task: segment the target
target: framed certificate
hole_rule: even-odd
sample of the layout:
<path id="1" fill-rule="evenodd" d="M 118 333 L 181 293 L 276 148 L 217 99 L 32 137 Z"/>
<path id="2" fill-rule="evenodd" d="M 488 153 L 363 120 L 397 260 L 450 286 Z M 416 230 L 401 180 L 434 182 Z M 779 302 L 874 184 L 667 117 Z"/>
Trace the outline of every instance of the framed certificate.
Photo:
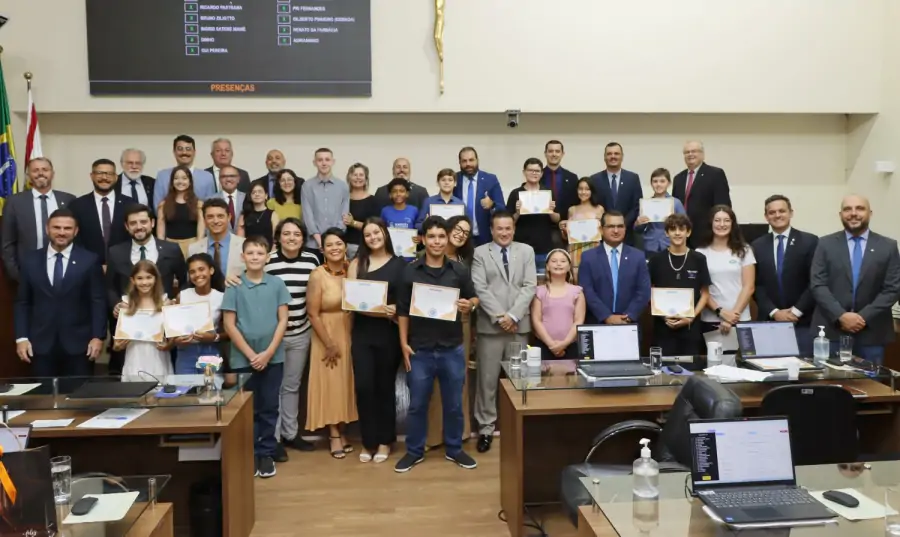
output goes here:
<path id="1" fill-rule="evenodd" d="M 640 216 L 647 216 L 651 222 L 664 222 L 667 217 L 674 213 L 674 198 L 671 197 L 667 198 L 644 198 L 640 199 Z"/>
<path id="2" fill-rule="evenodd" d="M 409 258 L 414 258 L 416 251 L 416 245 L 413 240 L 419 232 L 415 229 L 410 229 L 389 227 L 388 229 L 394 249 L 394 254 L 400 257 Z"/>
<path id="3" fill-rule="evenodd" d="M 133 315 L 128 315 L 123 307 L 119 314 L 114 339 L 120 340 L 143 341 L 159 343 L 163 341 L 164 337 L 164 321 L 162 312 L 156 312 L 139 310 Z"/>
<path id="4" fill-rule="evenodd" d="M 461 204 L 451 204 L 435 203 L 430 205 L 429 212 L 430 216 L 439 216 L 445 219 L 448 219 L 454 216 L 460 216 L 465 214 L 465 206 Z"/>
<path id="5" fill-rule="evenodd" d="M 519 211 L 519 215 L 538 214 L 548 214 L 552 212 L 550 206 L 552 199 L 552 193 L 548 190 L 541 190 L 539 191 L 520 191 L 519 196 L 521 204 Z"/>
<path id="6" fill-rule="evenodd" d="M 205 332 L 214 330 L 209 302 L 203 301 L 195 303 L 163 306 L 162 311 L 166 338 L 171 338 L 191 335 L 195 332 Z"/>
<path id="7" fill-rule="evenodd" d="M 410 306 L 410 315 L 413 316 L 439 320 L 456 321 L 458 308 L 456 303 L 459 299 L 459 289 L 424 284 L 414 283 L 412 291 Z"/>
<path id="8" fill-rule="evenodd" d="M 566 230 L 569 244 L 574 244 L 592 242 L 599 242 L 602 238 L 600 223 L 599 219 L 588 219 L 586 220 L 569 220 L 566 224 Z"/>
<path id="9" fill-rule="evenodd" d="M 651 314 L 655 316 L 676 317 L 691 318 L 695 317 L 694 300 L 694 289 L 666 288 L 661 288 L 653 287 L 651 290 Z"/>
<path id="10" fill-rule="evenodd" d="M 347 311 L 370 312 L 384 313 L 387 303 L 388 283 L 381 281 L 359 280 L 343 279 L 342 310 Z"/>

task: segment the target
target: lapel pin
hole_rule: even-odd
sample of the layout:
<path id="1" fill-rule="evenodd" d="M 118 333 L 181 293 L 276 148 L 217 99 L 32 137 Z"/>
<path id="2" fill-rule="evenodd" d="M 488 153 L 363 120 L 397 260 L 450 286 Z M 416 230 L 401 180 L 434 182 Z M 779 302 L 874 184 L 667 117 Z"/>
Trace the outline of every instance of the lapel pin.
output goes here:
<path id="1" fill-rule="evenodd" d="M 795 240 L 796 239 L 792 238 L 789 244 L 792 245 L 794 245 Z"/>
<path id="2" fill-rule="evenodd" d="M 626 257 L 628 256 L 624 257 L 624 261 L 625 260 L 629 259 Z"/>

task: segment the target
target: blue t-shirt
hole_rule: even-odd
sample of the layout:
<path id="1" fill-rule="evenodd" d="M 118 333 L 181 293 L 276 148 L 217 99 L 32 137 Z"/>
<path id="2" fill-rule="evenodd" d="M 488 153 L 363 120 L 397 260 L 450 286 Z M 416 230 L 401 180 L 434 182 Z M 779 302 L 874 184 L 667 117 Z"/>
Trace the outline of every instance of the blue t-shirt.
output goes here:
<path id="1" fill-rule="evenodd" d="M 383 208 L 381 213 L 381 217 L 389 227 L 409 229 L 414 229 L 419 210 L 416 207 L 407 205 L 403 210 L 399 210 L 393 207 L 393 204 Z"/>

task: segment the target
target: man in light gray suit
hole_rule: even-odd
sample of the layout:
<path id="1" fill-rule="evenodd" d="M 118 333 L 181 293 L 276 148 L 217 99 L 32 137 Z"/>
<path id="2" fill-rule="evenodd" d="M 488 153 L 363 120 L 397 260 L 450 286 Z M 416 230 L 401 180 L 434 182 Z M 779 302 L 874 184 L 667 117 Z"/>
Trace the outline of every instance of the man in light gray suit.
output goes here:
<path id="1" fill-rule="evenodd" d="M 245 200 L 246 194 L 238 189 L 242 176 L 239 169 L 230 165 L 223 165 L 219 171 L 219 178 L 221 186 L 221 191 L 214 196 L 223 199 L 228 206 L 229 224 L 229 228 L 232 233 L 236 233 L 243 205 Z"/>
<path id="2" fill-rule="evenodd" d="M 512 215 L 506 211 L 496 211 L 491 218 L 491 230 L 493 241 L 475 248 L 471 271 L 473 283 L 480 303 L 476 326 L 478 335 L 476 344 L 477 384 L 474 414 L 479 426 L 478 451 L 483 453 L 490 449 L 497 416 L 496 399 L 500 371 L 506 345 L 515 341 L 526 345 L 530 331 L 530 305 L 535 293 L 536 279 L 535 255 L 533 248 L 529 245 L 512 241 L 515 230 L 515 223 Z"/>
<path id="3" fill-rule="evenodd" d="M 840 214 L 844 230 L 821 238 L 812 261 L 810 287 L 817 306 L 812 319 L 812 327 L 825 326 L 826 336 L 831 340 L 832 354 L 837 353 L 842 335 L 852 335 L 854 355 L 878 364 L 883 364 L 885 345 L 895 340 L 891 309 L 900 296 L 900 256 L 897 241 L 870 231 L 869 222 L 872 213 L 869 202 L 864 196 L 852 195 L 842 199 Z"/>
<path id="4" fill-rule="evenodd" d="M 2 259 L 8 277 L 15 281 L 19 281 L 19 264 L 24 255 L 31 251 L 45 247 L 49 240 L 46 229 L 49 217 L 56 209 L 67 207 L 76 197 L 71 194 L 51 189 L 55 171 L 49 158 L 39 157 L 31 160 L 26 167 L 26 173 L 33 189 L 10 196 L 4 205 L 2 223 Z"/>

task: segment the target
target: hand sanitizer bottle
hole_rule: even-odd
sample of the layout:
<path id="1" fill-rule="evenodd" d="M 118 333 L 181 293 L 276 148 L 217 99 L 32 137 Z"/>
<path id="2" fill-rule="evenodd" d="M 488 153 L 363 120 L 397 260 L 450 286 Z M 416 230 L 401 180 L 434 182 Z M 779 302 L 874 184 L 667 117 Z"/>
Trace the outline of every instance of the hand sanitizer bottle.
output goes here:
<path id="1" fill-rule="evenodd" d="M 641 458 L 635 460 L 633 466 L 633 494 L 642 498 L 656 498 L 659 494 L 659 464 L 651 458 L 651 452 L 649 446 L 650 440 L 645 438 L 640 440 L 640 444 L 643 446 L 641 450 Z"/>
<path id="2" fill-rule="evenodd" d="M 830 343 L 825 335 L 824 326 L 819 326 L 820 330 L 818 336 L 814 341 L 814 362 L 818 364 L 828 360 L 830 356 Z"/>

